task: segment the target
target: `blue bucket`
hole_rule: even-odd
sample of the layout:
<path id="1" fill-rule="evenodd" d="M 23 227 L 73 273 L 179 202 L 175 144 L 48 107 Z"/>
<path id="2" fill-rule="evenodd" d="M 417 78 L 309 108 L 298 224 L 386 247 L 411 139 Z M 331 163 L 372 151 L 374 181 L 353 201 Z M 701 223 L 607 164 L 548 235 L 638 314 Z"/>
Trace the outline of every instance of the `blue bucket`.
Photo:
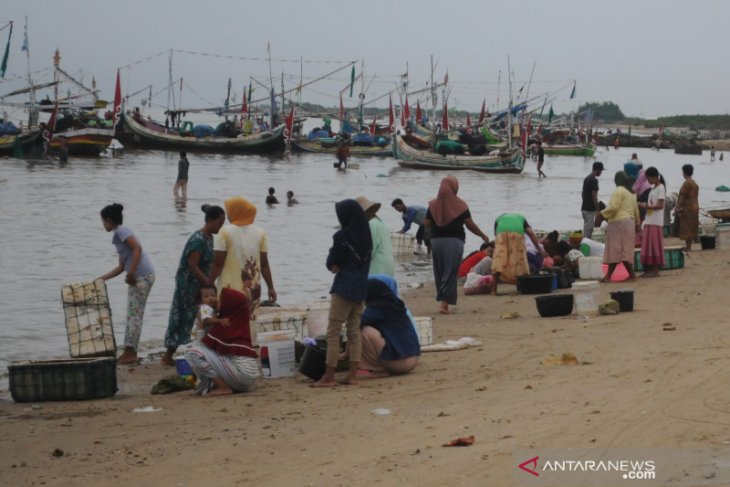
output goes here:
<path id="1" fill-rule="evenodd" d="M 175 360 L 176 364 L 176 371 L 178 375 L 182 376 L 186 376 L 193 375 L 192 369 L 187 361 L 183 358 L 178 358 Z"/>

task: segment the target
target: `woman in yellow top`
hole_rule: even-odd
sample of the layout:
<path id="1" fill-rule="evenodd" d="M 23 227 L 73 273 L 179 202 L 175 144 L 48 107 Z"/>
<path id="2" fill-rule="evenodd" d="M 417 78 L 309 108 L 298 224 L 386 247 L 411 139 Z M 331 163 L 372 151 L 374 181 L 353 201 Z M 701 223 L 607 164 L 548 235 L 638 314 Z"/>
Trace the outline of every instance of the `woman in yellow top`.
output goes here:
<path id="1" fill-rule="evenodd" d="M 608 225 L 605 236 L 606 242 L 603 262 L 608 264 L 608 272 L 601 282 L 610 282 L 613 273 L 618 263 L 622 261 L 629 275 L 629 280 L 635 280 L 635 275 L 633 267 L 634 251 L 636 235 L 640 230 L 640 219 L 636 196 L 631 190 L 631 181 L 624 171 L 618 171 L 615 176 L 614 181 L 616 185 L 616 189 L 612 194 L 606 208 L 601 211 L 602 216 L 608 221 Z"/>
<path id="2" fill-rule="evenodd" d="M 242 197 L 232 197 L 224 201 L 227 216 L 230 223 L 222 227 L 218 234 L 214 236 L 214 258 L 210 278 L 210 282 L 218 278 L 218 290 L 228 287 L 246 294 L 250 300 L 251 315 L 253 318 L 261 296 L 260 280 L 262 276 L 267 285 L 269 300 L 275 302 L 277 297 L 268 260 L 268 242 L 266 232 L 261 228 L 253 224 L 256 214 L 256 207 Z"/>

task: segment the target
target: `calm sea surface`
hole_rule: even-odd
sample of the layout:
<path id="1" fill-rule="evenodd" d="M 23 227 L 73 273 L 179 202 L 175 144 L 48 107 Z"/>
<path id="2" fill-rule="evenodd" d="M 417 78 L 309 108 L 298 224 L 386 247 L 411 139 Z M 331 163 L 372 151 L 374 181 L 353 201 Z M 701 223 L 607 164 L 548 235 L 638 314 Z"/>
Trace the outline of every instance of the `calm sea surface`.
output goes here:
<path id="1" fill-rule="evenodd" d="M 400 216 L 389 206 L 392 199 L 400 196 L 407 204 L 424 204 L 436 195 L 441 178 L 448 173 L 400 169 L 393 158 L 355 159 L 360 168 L 341 173 L 332 168 L 333 157 L 307 154 L 278 157 L 191 154 L 187 205 L 176 204 L 172 195 L 178 158 L 175 152 L 126 150 L 115 157 L 91 159 L 73 158 L 62 167 L 57 161 L 0 158 L 0 266 L 3 276 L 0 282 L 0 384 L 7 386 L 6 364 L 15 360 L 60 358 L 69 356 L 60 292 L 63 283 L 93 279 L 114 268 L 118 259 L 110 237 L 101 225 L 99 210 L 112 201 L 124 204 L 125 225 L 135 232 L 156 268 L 156 281 L 146 306 L 141 351 L 160 349 L 167 323 L 177 265 L 187 237 L 203 225 L 202 203 L 219 204 L 228 196 L 241 195 L 258 205 L 257 223 L 269 233 L 269 257 L 281 305 L 308 304 L 327 296 L 332 277 L 323 265 L 337 224 L 333 203 L 344 198 L 364 195 L 383 204 L 379 215 L 393 231 L 401 228 Z M 536 229 L 581 228 L 580 188 L 595 158 L 547 157 L 544 169 L 549 178 L 538 181 L 532 160 L 522 175 L 491 175 L 465 171 L 456 174 L 460 182 L 460 196 L 469 204 L 475 220 L 490 237 L 495 217 L 506 211 L 522 212 Z M 666 177 L 669 191 L 677 191 L 681 183 L 681 164 L 693 162 L 703 208 L 730 206 L 730 194 L 713 191 L 720 184 L 730 185 L 730 161 L 710 163 L 708 151 L 701 156 L 676 156 L 672 151 L 636 150 L 645 167 L 655 165 Z M 606 201 L 613 187 L 613 176 L 634 150 L 627 148 L 596 153 L 608 169 L 600 179 L 600 198 Z M 122 275 L 108 282 L 117 342 L 122 344 L 127 291 Z M 398 262 L 397 277 L 402 286 L 432 278 L 429 263 L 409 257 Z M 268 187 L 272 185 L 283 202 L 287 190 L 293 190 L 300 205 L 267 207 L 264 202 Z M 479 239 L 469 234 L 466 251 L 478 248 Z"/>

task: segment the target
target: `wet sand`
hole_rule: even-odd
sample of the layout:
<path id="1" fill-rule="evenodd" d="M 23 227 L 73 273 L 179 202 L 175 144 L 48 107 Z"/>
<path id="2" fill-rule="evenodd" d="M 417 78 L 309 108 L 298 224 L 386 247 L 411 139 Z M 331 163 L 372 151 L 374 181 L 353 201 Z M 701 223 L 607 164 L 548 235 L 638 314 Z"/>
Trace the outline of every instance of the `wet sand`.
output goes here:
<path id="1" fill-rule="evenodd" d="M 539 318 L 532 296 L 517 295 L 512 286 L 501 286 L 502 296 L 460 296 L 455 315 L 439 315 L 431 285 L 410 292 L 407 302 L 416 316 L 432 316 L 435 341 L 469 336 L 482 341 L 481 346 L 460 351 L 426 353 L 412 375 L 362 381 L 358 387 L 339 386 L 330 390 L 311 389 L 303 377 L 265 381 L 253 393 L 214 398 L 194 397 L 188 391 L 159 397 L 148 394 L 154 382 L 173 371 L 154 363 L 118 368 L 120 391 L 111 399 L 82 402 L 14 404 L 6 390 L 0 396 L 0 485 L 344 485 L 512 485 L 517 463 L 513 450 L 531 448 L 607 448 L 652 447 L 722 449 L 730 440 L 730 333 L 726 286 L 730 273 L 730 250 L 700 251 L 698 244 L 681 269 L 664 271 L 659 278 L 601 285 L 602 300 L 614 289 L 635 288 L 636 311 L 612 316 Z M 708 467 L 690 463 L 682 466 L 688 485 L 699 485 L 713 474 Z M 576 355 L 579 365 L 545 365 L 544 360 L 567 352 Z M 448 440 L 471 435 L 477 439 L 471 447 L 442 448 Z M 519 312 L 518 319 L 499 319 L 504 312 Z M 146 406 L 162 409 L 156 412 L 131 412 Z M 389 415 L 373 415 L 375 408 L 388 408 Z M 662 328 L 667 321 L 676 328 L 670 332 Z"/>

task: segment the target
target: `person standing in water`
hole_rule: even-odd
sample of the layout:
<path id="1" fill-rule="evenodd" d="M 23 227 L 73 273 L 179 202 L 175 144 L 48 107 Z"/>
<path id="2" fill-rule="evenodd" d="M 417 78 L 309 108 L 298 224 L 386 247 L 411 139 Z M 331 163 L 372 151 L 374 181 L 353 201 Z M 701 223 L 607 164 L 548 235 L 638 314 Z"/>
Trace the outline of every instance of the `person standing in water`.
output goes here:
<path id="1" fill-rule="evenodd" d="M 175 185 L 174 184 L 173 193 L 174 197 L 180 199 L 187 199 L 187 187 L 189 167 L 189 163 L 185 151 L 180 151 L 180 158 L 178 162 L 178 173 Z M 181 196 L 177 196 L 180 189 Z"/>
<path id="2" fill-rule="evenodd" d="M 537 165 L 538 175 L 539 178 L 546 177 L 546 174 L 542 171 L 542 167 L 544 163 L 544 157 L 545 155 L 542 141 L 539 139 L 537 143 L 538 147 L 537 151 L 538 159 Z"/>

